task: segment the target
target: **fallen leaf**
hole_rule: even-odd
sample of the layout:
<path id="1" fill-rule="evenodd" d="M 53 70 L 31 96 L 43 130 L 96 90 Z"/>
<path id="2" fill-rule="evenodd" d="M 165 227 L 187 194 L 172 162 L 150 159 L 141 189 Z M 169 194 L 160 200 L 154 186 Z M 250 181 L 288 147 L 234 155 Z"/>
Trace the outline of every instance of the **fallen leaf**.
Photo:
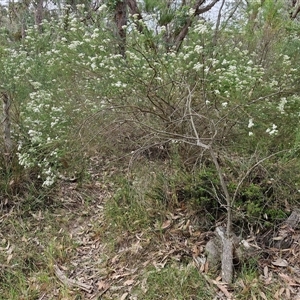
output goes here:
<path id="1" fill-rule="evenodd" d="M 118 262 L 119 260 L 119 255 L 117 255 L 113 257 L 111 262 L 113 263 L 111 264 L 114 264 Z"/>
<path id="2" fill-rule="evenodd" d="M 8 265 L 13 256 L 11 253 L 7 258 L 7 263 Z"/>
<path id="3" fill-rule="evenodd" d="M 103 281 L 99 281 L 97 284 L 98 288 L 98 290 L 105 290 L 109 288 L 109 284 L 107 282 Z"/>
<path id="4" fill-rule="evenodd" d="M 282 267 L 286 267 L 288 266 L 288 262 L 286 260 L 279 258 L 275 261 L 271 263 L 275 266 Z"/>
<path id="5" fill-rule="evenodd" d="M 132 285 L 134 282 L 134 280 L 128 280 L 124 282 L 124 285 L 127 286 Z"/>
<path id="6" fill-rule="evenodd" d="M 163 223 L 161 227 L 161 229 L 165 229 L 169 228 L 171 224 L 171 220 L 167 220 L 164 222 Z"/>
<path id="7" fill-rule="evenodd" d="M 279 300 L 283 298 L 281 296 L 285 290 L 285 288 L 282 288 L 280 289 L 276 292 L 274 296 L 276 300 L 277 299 Z"/>
<path id="8" fill-rule="evenodd" d="M 125 293 L 121 296 L 120 300 L 125 300 L 129 294 L 130 293 Z"/>
<path id="9" fill-rule="evenodd" d="M 209 263 L 206 261 L 204 265 L 204 272 L 207 274 L 209 270 Z"/>
<path id="10" fill-rule="evenodd" d="M 293 278 L 292 278 L 286 274 L 282 273 L 278 273 L 279 276 L 290 286 L 298 286 L 300 285 L 296 283 Z"/>
<path id="11" fill-rule="evenodd" d="M 264 277 L 266 278 L 270 277 L 268 275 L 268 266 L 265 266 L 263 270 L 264 274 Z"/>
<path id="12" fill-rule="evenodd" d="M 226 299 L 231 299 L 231 295 L 228 291 L 225 286 L 219 283 L 216 283 L 217 287 L 219 288 L 222 293 L 223 291 L 223 294 L 228 298 Z"/>
<path id="13" fill-rule="evenodd" d="M 280 236 L 276 237 L 273 238 L 274 241 L 278 241 L 283 240 L 284 237 Z"/>
<path id="14" fill-rule="evenodd" d="M 117 279 L 122 278 L 133 274 L 131 272 L 127 272 L 127 273 L 118 274 L 116 273 L 111 276 L 112 279 Z"/>
<path id="15" fill-rule="evenodd" d="M 265 300 L 268 300 L 265 294 L 261 291 L 259 293 L 261 297 Z"/>
<path id="16" fill-rule="evenodd" d="M 193 255 L 197 257 L 198 255 L 199 257 L 200 252 L 198 247 L 195 243 L 195 245 L 193 245 L 192 250 Z"/>

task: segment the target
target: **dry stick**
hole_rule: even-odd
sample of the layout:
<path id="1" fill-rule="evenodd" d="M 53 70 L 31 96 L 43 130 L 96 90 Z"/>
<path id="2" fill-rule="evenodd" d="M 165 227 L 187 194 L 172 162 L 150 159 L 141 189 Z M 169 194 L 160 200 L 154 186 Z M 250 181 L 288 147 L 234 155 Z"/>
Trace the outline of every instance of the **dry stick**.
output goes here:
<path id="1" fill-rule="evenodd" d="M 192 111 L 191 113 L 191 108 L 192 92 L 188 86 L 188 91 L 189 93 L 187 97 L 187 108 L 189 112 L 191 125 L 195 135 L 196 139 L 197 146 L 199 146 L 205 149 L 210 149 L 210 145 L 205 144 L 201 142 L 199 137 L 198 132 L 195 126 Z"/>
<path id="2" fill-rule="evenodd" d="M 90 285 L 85 284 L 76 280 L 71 279 L 67 278 L 63 272 L 59 269 L 57 265 L 54 265 L 54 268 L 55 274 L 61 282 L 65 284 L 68 288 L 77 287 L 89 293 L 91 293 L 93 289 L 94 288 Z"/>
<path id="3" fill-rule="evenodd" d="M 223 7 L 225 3 L 225 0 L 222 0 L 221 6 L 220 6 L 219 10 L 216 24 L 215 29 L 213 40 L 213 45 L 215 46 L 217 43 L 217 41 L 219 29 L 221 22 L 222 13 Z"/>
<path id="4" fill-rule="evenodd" d="M 230 19 L 232 19 L 232 18 L 235 14 L 235 13 L 240 5 L 242 4 L 243 0 L 239 0 L 235 5 L 231 11 L 230 12 L 226 20 L 222 22 L 222 28 L 227 28 L 227 25 Z"/>

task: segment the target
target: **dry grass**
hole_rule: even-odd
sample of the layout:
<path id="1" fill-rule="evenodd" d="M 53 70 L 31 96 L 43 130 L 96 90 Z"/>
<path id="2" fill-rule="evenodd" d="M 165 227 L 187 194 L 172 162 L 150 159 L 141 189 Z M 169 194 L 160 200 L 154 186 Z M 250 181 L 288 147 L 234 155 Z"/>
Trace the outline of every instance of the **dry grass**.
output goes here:
<path id="1" fill-rule="evenodd" d="M 182 200 L 173 202 L 163 203 L 148 196 L 156 179 L 156 171 L 160 168 L 166 171 L 167 165 L 157 162 L 136 161 L 129 173 L 120 172 L 114 168 L 110 169 L 106 164 L 96 164 L 95 157 L 93 161 L 94 171 L 90 170 L 90 182 L 81 184 L 61 182 L 60 186 L 54 191 L 37 199 L 32 197 L 22 201 L 17 201 L 2 209 L 0 241 L 0 299 L 81 299 L 171 299 L 224 299 L 229 295 L 238 299 L 289 299 L 297 299 L 299 280 L 297 274 L 291 274 L 285 269 L 272 265 L 272 261 L 280 252 L 274 253 L 268 257 L 259 256 L 241 267 L 236 275 L 236 281 L 233 286 L 227 287 L 221 284 L 216 273 L 212 273 L 208 266 L 201 265 L 200 258 L 204 257 L 204 248 L 212 233 L 203 230 L 203 225 L 199 220 L 199 212 Z M 50 197 L 53 202 L 42 202 Z"/>

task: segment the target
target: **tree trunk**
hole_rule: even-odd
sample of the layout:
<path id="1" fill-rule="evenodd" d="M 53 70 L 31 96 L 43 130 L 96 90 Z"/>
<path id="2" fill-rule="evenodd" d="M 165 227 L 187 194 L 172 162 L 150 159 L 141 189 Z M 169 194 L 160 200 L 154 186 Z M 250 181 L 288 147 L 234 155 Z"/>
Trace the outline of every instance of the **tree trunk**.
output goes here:
<path id="1" fill-rule="evenodd" d="M 42 32 L 42 28 L 43 12 L 43 4 L 44 0 L 38 0 L 37 5 L 36 3 L 35 16 L 35 25 L 38 26 L 38 29 L 40 33 Z"/>
<path id="2" fill-rule="evenodd" d="M 176 51 L 180 51 L 179 50 L 183 41 L 187 35 L 190 27 L 192 24 L 193 23 L 192 16 L 187 18 L 185 23 L 177 35 L 175 36 L 174 43 Z M 204 6 L 203 5 L 205 2 L 205 0 L 198 0 L 194 5 L 192 8 L 194 9 L 194 13 L 193 16 L 197 16 L 202 14 L 210 10 L 219 0 L 212 0 L 208 5 Z"/>
<path id="3" fill-rule="evenodd" d="M 127 2 L 126 0 L 124 1 L 118 1 L 115 8 L 115 12 L 114 19 L 116 24 L 117 30 L 117 35 L 119 39 L 119 52 L 125 59 L 126 53 L 125 55 L 126 49 L 126 28 L 125 28 L 127 24 Z"/>
<path id="4" fill-rule="evenodd" d="M 225 232 L 217 228 L 216 230 L 221 240 L 222 244 L 221 264 L 222 280 L 227 283 L 232 283 L 233 277 L 233 245 L 232 222 L 232 199 L 230 196 L 224 177 L 222 170 L 219 164 L 216 156 L 212 148 L 210 148 L 210 154 L 214 163 L 216 169 L 219 176 L 221 186 L 225 196 L 227 213 L 227 227 Z"/>

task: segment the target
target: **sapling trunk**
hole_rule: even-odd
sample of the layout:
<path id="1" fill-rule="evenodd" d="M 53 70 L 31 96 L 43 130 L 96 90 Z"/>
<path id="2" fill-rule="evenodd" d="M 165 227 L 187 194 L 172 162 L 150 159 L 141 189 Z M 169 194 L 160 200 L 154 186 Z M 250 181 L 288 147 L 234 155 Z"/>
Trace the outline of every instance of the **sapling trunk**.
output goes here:
<path id="1" fill-rule="evenodd" d="M 209 153 L 212 159 L 220 180 L 221 187 L 223 191 L 225 198 L 227 213 L 227 225 L 226 232 L 220 236 L 222 243 L 222 255 L 221 259 L 222 269 L 222 280 L 227 283 L 231 283 L 233 278 L 233 252 L 232 229 L 232 199 L 229 194 L 222 170 L 219 164 L 215 153 L 212 147 L 213 141 L 213 136 L 210 144 L 206 144 L 202 142 L 194 122 L 193 113 L 191 107 L 192 95 L 192 91 L 188 88 L 189 93 L 187 97 L 187 101 L 186 106 L 189 113 L 190 119 L 190 123 L 196 139 L 196 144 L 200 147 L 209 151 Z"/>
<path id="2" fill-rule="evenodd" d="M 210 154 L 218 174 L 220 181 L 221 187 L 225 196 L 227 215 L 227 227 L 225 233 L 221 232 L 217 233 L 221 239 L 222 243 L 221 268 L 222 276 L 222 280 L 227 283 L 231 283 L 233 279 L 233 250 L 232 227 L 232 199 L 230 196 L 224 177 L 223 173 L 219 164 L 216 156 L 214 151 L 210 146 L 209 150 Z"/>

